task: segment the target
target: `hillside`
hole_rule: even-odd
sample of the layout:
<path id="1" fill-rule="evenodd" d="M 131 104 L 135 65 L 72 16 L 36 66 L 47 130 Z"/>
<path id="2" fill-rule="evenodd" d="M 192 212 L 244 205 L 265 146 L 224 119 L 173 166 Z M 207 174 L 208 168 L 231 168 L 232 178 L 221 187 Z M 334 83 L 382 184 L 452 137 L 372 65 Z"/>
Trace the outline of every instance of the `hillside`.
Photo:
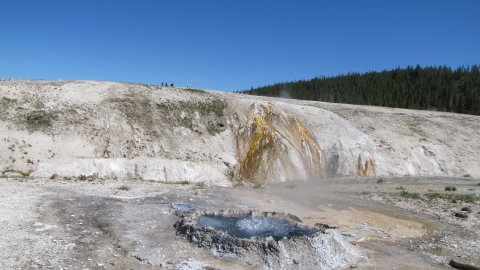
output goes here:
<path id="1" fill-rule="evenodd" d="M 449 269 L 449 260 L 479 266 L 480 229 L 479 136 L 480 116 L 295 100 L 171 87 L 95 81 L 68 81 L 64 82 L 0 82 L 0 198 L 0 268 L 13 269 L 335 269 L 341 268 L 376 269 Z M 232 238 L 228 230 L 233 228 L 248 233 L 248 237 Z M 199 224 L 202 217 L 211 222 Z"/>
<path id="2" fill-rule="evenodd" d="M 439 112 L 372 107 L 261 97 L 230 93 L 123 83 L 88 81 L 67 81 L 63 82 L 1 82 L 0 87 L 0 167 L 3 176 L 64 177 L 134 178 L 167 182 L 185 181 L 227 186 L 345 176 L 427 175 L 480 177 L 480 158 L 477 154 L 480 148 L 480 117 Z"/>

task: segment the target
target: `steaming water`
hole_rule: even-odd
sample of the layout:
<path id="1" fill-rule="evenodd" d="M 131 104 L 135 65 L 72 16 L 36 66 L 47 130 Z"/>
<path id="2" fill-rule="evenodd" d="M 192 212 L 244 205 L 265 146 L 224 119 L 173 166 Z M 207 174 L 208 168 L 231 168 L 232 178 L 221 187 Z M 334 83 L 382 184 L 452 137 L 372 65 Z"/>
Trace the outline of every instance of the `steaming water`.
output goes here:
<path id="1" fill-rule="evenodd" d="M 204 210 L 204 208 L 196 206 L 191 204 L 178 203 L 176 204 L 172 204 L 173 207 L 179 210 L 184 211 L 191 211 L 200 210 Z"/>
<path id="2" fill-rule="evenodd" d="M 250 238 L 255 236 L 264 237 L 272 236 L 276 241 L 285 237 L 290 238 L 294 236 L 309 235 L 315 234 L 318 230 L 309 227 L 305 225 L 298 224 L 293 224 L 286 220 L 274 218 L 256 217 L 222 217 L 207 215 L 202 217 L 197 221 L 197 226 L 206 227 L 211 227 L 217 230 L 226 231 L 229 235 L 241 238 Z"/>

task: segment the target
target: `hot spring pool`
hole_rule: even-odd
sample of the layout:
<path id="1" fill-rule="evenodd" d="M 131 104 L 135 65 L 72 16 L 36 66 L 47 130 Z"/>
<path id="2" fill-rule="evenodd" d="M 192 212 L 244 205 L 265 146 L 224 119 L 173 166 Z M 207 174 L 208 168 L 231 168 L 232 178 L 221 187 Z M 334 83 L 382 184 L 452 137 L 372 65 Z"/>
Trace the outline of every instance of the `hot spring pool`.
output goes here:
<path id="1" fill-rule="evenodd" d="M 318 232 L 319 230 L 300 224 L 296 224 L 284 219 L 267 217 L 237 216 L 233 217 L 225 216 L 203 215 L 198 220 L 196 226 L 203 227 L 211 227 L 216 230 L 226 231 L 230 235 L 235 237 L 247 239 L 253 237 L 272 237 L 277 241 L 284 238 L 288 239 L 294 236 L 302 236 L 304 235 L 309 236 Z"/>

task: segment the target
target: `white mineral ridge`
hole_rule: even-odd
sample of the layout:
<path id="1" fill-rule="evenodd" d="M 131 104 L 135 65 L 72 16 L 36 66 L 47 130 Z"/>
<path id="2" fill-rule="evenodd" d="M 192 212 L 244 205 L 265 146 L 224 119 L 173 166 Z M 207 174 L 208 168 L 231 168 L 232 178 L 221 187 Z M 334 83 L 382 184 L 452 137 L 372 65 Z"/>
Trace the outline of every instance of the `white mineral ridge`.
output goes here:
<path id="1" fill-rule="evenodd" d="M 92 158 L 75 158 L 72 162 L 66 163 L 50 163 L 44 162 L 39 164 L 36 171 L 30 175 L 33 177 L 50 177 L 53 173 L 62 176 L 75 176 L 84 175 L 86 176 L 95 175 L 102 178 L 106 177 L 111 178 L 118 177 L 122 178 L 129 177 L 137 177 L 143 180 L 147 180 L 167 182 L 177 182 L 186 181 L 194 183 L 201 183 L 201 182 L 223 186 L 228 186 L 232 184 L 226 179 L 224 173 L 219 169 L 209 164 L 165 159 L 146 159 L 142 160 L 136 159 L 114 158 L 110 159 Z"/>
<path id="2" fill-rule="evenodd" d="M 300 180 L 312 174 L 303 169 L 313 167 L 310 147 L 305 144 L 296 146 L 286 115 L 290 115 L 306 127 L 325 158 L 324 176 L 357 176 L 362 166 L 370 160 L 376 176 L 402 175 L 449 176 L 463 176 L 480 177 L 480 117 L 443 112 L 421 111 L 263 97 L 214 91 L 196 92 L 174 87 L 162 87 L 125 83 L 90 81 L 66 81 L 62 82 L 0 82 L 0 172 L 20 174 L 28 173 L 32 176 L 49 177 L 54 174 L 71 177 L 97 175 L 101 177 L 135 177 L 146 180 L 173 182 L 179 181 L 204 182 L 213 185 L 232 185 L 231 174 L 238 176 L 240 165 L 238 131 L 249 122 L 250 109 L 254 103 L 254 113 L 265 114 L 258 104 L 270 104 L 281 117 L 276 126 L 286 148 L 280 159 L 271 163 L 272 167 L 259 169 L 268 172 L 268 182 Z M 199 112 L 175 111 L 174 115 L 162 115 L 158 105 L 165 104 L 170 106 L 184 102 L 195 104 L 219 98 L 229 103 L 222 116 L 206 115 Z M 54 115 L 51 126 L 31 130 L 25 121 L 27 114 L 42 110 Z M 190 126 L 172 122 L 172 118 L 179 116 L 192 121 Z M 223 127 L 217 132 L 210 134 L 207 122 Z M 298 173 L 294 180 L 284 169 L 291 168 Z M 300 157 L 298 151 L 305 153 L 305 158 Z"/>

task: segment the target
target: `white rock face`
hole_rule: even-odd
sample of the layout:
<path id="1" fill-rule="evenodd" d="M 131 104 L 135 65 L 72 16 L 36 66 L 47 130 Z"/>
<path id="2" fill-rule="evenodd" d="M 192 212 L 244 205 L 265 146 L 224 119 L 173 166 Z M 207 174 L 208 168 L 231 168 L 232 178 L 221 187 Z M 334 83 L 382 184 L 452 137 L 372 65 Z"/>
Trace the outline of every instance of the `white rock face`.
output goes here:
<path id="1" fill-rule="evenodd" d="M 206 182 L 215 185 L 232 185 L 232 178 L 244 177 L 248 181 L 259 182 L 247 174 L 242 174 L 241 170 L 255 167 L 264 182 L 285 181 L 331 177 L 340 175 L 361 176 L 416 175 L 463 176 L 480 177 L 480 117 L 450 113 L 409 110 L 260 97 L 213 91 L 190 91 L 178 88 L 95 81 L 67 81 L 63 82 L 0 82 L 0 171 L 5 175 L 27 175 L 49 177 L 54 173 L 67 176 L 92 175 L 126 177 L 137 177 L 145 180 Z M 265 112 L 260 104 L 271 104 L 278 115 L 271 118 L 272 141 L 262 146 L 271 147 L 254 158 L 247 167 L 241 165 L 254 139 L 247 137 L 258 134 L 254 125 L 247 128 L 252 115 L 260 116 Z M 238 135 L 241 128 L 245 137 L 240 142 Z M 303 128 L 308 132 L 308 136 L 302 137 Z M 250 113 L 251 104 L 258 104 Z"/>
<path id="2" fill-rule="evenodd" d="M 107 159 L 99 159 L 77 158 L 69 163 L 40 163 L 36 171 L 31 174 L 32 177 L 49 177 L 53 174 L 63 177 L 76 177 L 80 175 L 90 176 L 94 175 L 103 178 L 127 177 L 134 178 L 140 178 L 143 180 L 147 180 L 167 182 L 178 182 L 187 181 L 193 183 L 202 183 L 219 185 L 224 186 L 230 186 L 231 182 L 225 179 L 225 176 L 221 169 L 208 164 L 162 159 L 139 160 L 135 159 L 128 160 L 123 158 Z"/>
<path id="3" fill-rule="evenodd" d="M 325 156 L 322 150 L 318 146 L 314 138 L 298 119 L 268 103 L 254 103 L 251 107 L 247 123 L 239 128 L 237 135 L 237 149 L 240 157 L 239 184 L 248 184 L 246 183 L 262 184 L 268 182 L 281 182 L 293 180 L 319 179 L 324 177 L 325 165 Z"/>

